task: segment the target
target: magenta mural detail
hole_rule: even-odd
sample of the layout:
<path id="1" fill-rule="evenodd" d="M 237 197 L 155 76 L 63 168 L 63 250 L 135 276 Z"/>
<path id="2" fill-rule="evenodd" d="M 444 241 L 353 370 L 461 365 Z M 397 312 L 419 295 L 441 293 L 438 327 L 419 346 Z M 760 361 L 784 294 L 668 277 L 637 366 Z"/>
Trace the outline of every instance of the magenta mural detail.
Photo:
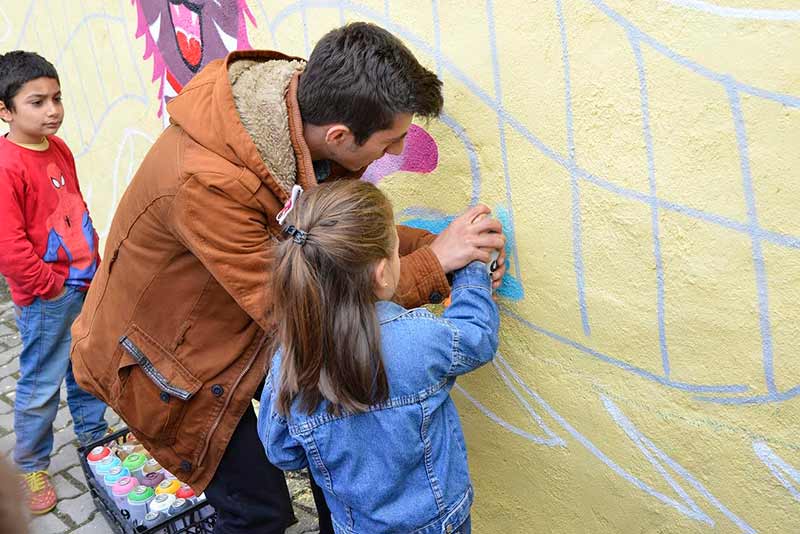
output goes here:
<path id="1" fill-rule="evenodd" d="M 177 95 L 185 84 L 208 62 L 223 57 L 233 50 L 251 48 L 247 35 L 246 19 L 255 25 L 255 20 L 245 0 L 131 0 L 137 10 L 138 20 L 136 37 L 144 36 L 146 45 L 144 59 L 153 58 L 153 81 L 160 81 L 158 97 L 161 102 L 159 117 L 163 112 L 164 102 Z"/>
<path id="2" fill-rule="evenodd" d="M 416 125 L 410 125 L 403 151 L 400 155 L 387 154 L 370 165 L 363 175 L 363 179 L 372 183 L 377 183 L 385 177 L 396 172 L 401 171 L 420 173 L 429 173 L 436 169 L 438 162 L 438 148 L 435 141 L 426 130 Z"/>
<path id="3" fill-rule="evenodd" d="M 256 21 L 245 0 L 130 0 L 137 10 L 138 19 L 136 37 L 145 37 L 144 59 L 153 58 L 153 81 L 159 81 L 159 117 L 163 116 L 165 103 L 178 94 L 190 79 L 210 61 L 226 56 L 230 51 L 252 48 L 247 36 L 247 21 L 257 27 Z M 398 171 L 430 173 L 438 166 L 438 148 L 432 137 L 420 127 L 413 124 L 409 130 L 403 153 L 397 156 L 387 154 L 369 166 L 364 176 L 365 180 L 376 183 L 388 175 Z"/>

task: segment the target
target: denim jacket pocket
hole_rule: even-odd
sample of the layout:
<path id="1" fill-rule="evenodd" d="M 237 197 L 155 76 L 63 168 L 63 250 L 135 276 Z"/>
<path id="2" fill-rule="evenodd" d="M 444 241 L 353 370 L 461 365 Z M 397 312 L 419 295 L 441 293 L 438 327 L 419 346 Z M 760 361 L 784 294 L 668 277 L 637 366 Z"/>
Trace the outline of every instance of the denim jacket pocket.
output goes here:
<path id="1" fill-rule="evenodd" d="M 182 418 L 185 412 L 186 404 L 202 386 L 202 382 L 195 377 L 170 353 L 133 324 L 119 341 L 120 356 L 117 370 L 118 386 L 118 393 L 115 397 L 114 407 L 132 429 L 139 432 L 151 440 L 168 445 L 173 443 Z"/>

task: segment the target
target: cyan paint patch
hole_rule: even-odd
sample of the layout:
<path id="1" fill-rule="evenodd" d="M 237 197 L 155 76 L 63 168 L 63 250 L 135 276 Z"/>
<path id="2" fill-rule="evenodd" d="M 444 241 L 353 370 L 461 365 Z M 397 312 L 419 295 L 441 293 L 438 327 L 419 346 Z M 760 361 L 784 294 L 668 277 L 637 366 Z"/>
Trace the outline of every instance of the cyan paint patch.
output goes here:
<path id="1" fill-rule="evenodd" d="M 404 221 L 403 224 L 412 227 L 426 230 L 439 235 L 455 218 L 455 216 L 446 216 L 437 218 L 415 218 Z M 524 290 L 520 281 L 515 277 L 509 274 L 508 269 L 499 287 L 496 291 L 496 295 L 515 301 L 521 300 L 524 296 Z M 509 269 L 510 265 L 509 259 L 514 249 L 515 251 L 513 227 L 510 223 L 510 217 L 506 208 L 502 207 L 498 207 L 492 214 L 501 222 L 506 239 L 505 251 L 506 253 L 506 268 Z"/>

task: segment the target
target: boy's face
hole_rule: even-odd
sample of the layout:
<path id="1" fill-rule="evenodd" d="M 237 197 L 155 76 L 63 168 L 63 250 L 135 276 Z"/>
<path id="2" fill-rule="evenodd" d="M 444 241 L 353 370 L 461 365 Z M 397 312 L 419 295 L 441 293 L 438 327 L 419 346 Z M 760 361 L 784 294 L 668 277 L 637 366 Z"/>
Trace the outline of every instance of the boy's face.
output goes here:
<path id="1" fill-rule="evenodd" d="M 55 134 L 62 123 L 64 113 L 61 97 L 60 85 L 57 79 L 42 77 L 27 81 L 12 99 L 14 111 L 11 111 L 0 101 L 0 117 L 9 124 L 10 130 L 8 136 L 9 140 L 17 143 L 32 144 L 40 143 L 45 136 Z"/>
<path id="2" fill-rule="evenodd" d="M 355 172 L 367 166 L 387 153 L 400 156 L 404 148 L 405 138 L 411 124 L 413 115 L 405 113 L 396 114 L 393 124 L 390 128 L 373 133 L 363 145 L 356 144 L 354 137 L 346 127 L 341 126 L 344 130 L 343 137 L 337 142 L 330 143 L 332 153 L 330 158 L 348 170 Z"/>

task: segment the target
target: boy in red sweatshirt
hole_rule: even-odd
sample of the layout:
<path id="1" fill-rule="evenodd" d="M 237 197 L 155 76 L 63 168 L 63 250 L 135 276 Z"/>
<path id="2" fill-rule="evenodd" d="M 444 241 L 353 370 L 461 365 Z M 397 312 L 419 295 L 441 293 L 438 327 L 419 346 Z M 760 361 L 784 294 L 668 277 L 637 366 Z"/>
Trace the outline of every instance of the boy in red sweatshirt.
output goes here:
<path id="1" fill-rule="evenodd" d="M 6 279 L 15 305 L 15 316 L 23 344 L 15 401 L 14 426 L 16 441 L 13 458 L 24 477 L 29 509 L 35 514 L 44 514 L 56 506 L 57 497 L 47 472 L 53 445 L 53 423 L 58 409 L 61 383 L 66 376 L 68 404 L 78 439 L 83 445 L 103 436 L 108 428 L 104 416 L 106 405 L 81 389 L 74 380 L 69 355 L 71 324 L 81 310 L 86 292 L 99 263 L 98 238 L 79 188 L 73 155 L 64 142 L 54 135 L 62 123 L 64 113 L 58 76 L 52 64 L 34 52 L 12 51 L 0 56 L 0 118 L 9 125 L 9 133 L 0 138 L 0 272 Z"/>

